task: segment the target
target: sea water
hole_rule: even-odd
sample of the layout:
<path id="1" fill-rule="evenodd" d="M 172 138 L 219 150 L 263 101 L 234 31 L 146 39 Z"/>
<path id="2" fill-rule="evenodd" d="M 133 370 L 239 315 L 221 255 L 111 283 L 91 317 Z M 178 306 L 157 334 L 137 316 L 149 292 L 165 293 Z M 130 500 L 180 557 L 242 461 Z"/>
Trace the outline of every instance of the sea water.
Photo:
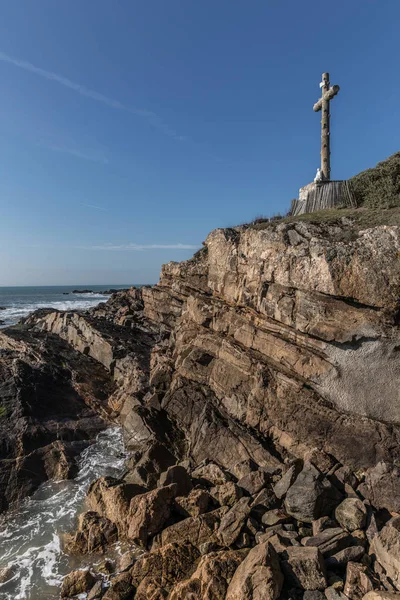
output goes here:
<path id="1" fill-rule="evenodd" d="M 62 579 L 72 569 L 91 565 L 78 564 L 75 558 L 64 554 L 62 550 L 62 534 L 73 530 L 76 526 L 77 515 L 83 510 L 86 493 L 91 482 L 101 476 L 112 476 L 117 477 L 122 474 L 127 456 L 123 441 L 122 430 L 118 427 L 112 427 L 99 434 L 95 442 L 81 453 L 79 473 L 75 479 L 64 481 L 50 481 L 43 484 L 31 497 L 26 499 L 19 507 L 0 516 L 0 569 L 11 567 L 11 578 L 0 585 L 0 600 L 47 600 L 59 598 Z"/>
<path id="2" fill-rule="evenodd" d="M 59 310 L 78 310 L 87 309 L 107 300 L 109 296 L 99 293 L 111 289 L 121 289 L 131 287 L 128 285 L 101 285 L 91 286 L 87 286 L 60 286 L 18 287 L 4 287 L 0 286 L 0 328 L 15 324 L 20 319 L 26 316 L 37 309 L 44 308 L 53 308 Z M 72 294 L 72 290 L 90 289 L 92 293 L 86 293 Z"/>

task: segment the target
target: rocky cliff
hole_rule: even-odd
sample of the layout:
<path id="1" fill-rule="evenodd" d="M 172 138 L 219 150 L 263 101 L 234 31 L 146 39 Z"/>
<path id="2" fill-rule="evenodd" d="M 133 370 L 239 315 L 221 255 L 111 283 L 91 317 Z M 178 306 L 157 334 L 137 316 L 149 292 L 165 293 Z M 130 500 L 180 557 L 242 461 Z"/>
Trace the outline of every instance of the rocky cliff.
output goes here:
<path id="1" fill-rule="evenodd" d="M 296 561 L 309 561 L 318 570 L 310 590 L 324 589 L 328 584 L 317 541 L 311 541 L 307 556 L 285 551 L 282 567 L 267 542 L 254 544 L 269 525 L 286 524 L 296 530 L 322 518 L 327 519 L 346 495 L 354 500 L 351 514 L 363 513 L 353 530 L 365 527 L 380 515 L 400 512 L 399 444 L 400 434 L 400 343 L 399 320 L 400 276 L 400 227 L 384 225 L 360 230 L 346 217 L 329 222 L 286 221 L 212 231 L 196 256 L 185 262 L 164 265 L 158 285 L 117 293 L 107 302 L 85 314 L 51 312 L 32 316 L 18 330 L 8 329 L 3 337 L 21 343 L 21 335 L 57 340 L 92 365 L 98 365 L 108 389 L 102 408 L 107 418 L 117 418 L 123 426 L 132 457 L 123 482 L 98 482 L 90 492 L 90 506 L 98 518 L 110 520 L 121 538 L 152 549 L 149 569 L 172 552 L 169 560 L 207 570 L 200 548 L 218 530 L 218 546 L 228 553 L 223 562 L 226 571 L 220 593 L 193 592 L 190 581 L 173 590 L 173 584 L 188 577 L 189 567 L 163 585 L 140 582 L 138 567 L 129 574 L 130 594 L 137 588 L 136 598 L 210 598 L 278 598 L 282 587 L 280 570 L 292 572 Z M 177 491 L 174 477 L 165 475 L 178 462 L 193 475 L 186 490 Z M 358 543 L 342 541 L 346 526 L 340 529 L 341 517 L 336 515 L 336 532 L 341 541 L 324 554 L 325 559 Z M 195 522 L 196 544 L 192 534 L 185 540 L 191 547 L 169 548 L 186 537 L 184 523 L 204 513 L 207 519 Z M 208 510 L 200 510 L 201 481 L 213 498 Z M 84 547 L 89 521 L 82 521 L 79 536 L 69 544 Z M 276 520 L 264 517 L 268 509 L 275 510 L 285 498 L 285 514 Z M 319 488 L 308 508 L 298 506 L 304 490 L 309 491 Z M 284 491 L 267 502 L 267 490 L 282 479 Z M 250 591 L 260 575 L 270 582 L 260 595 Z M 359 563 L 352 553 L 357 582 L 368 565 Z M 247 588 L 236 571 L 252 572 Z M 230 483 L 229 493 L 214 488 Z M 360 598 L 355 591 L 347 593 L 350 598 Z M 193 501 L 193 480 L 198 494 Z M 385 589 L 398 589 L 390 581 Z M 264 492 L 263 501 L 254 497 Z"/>

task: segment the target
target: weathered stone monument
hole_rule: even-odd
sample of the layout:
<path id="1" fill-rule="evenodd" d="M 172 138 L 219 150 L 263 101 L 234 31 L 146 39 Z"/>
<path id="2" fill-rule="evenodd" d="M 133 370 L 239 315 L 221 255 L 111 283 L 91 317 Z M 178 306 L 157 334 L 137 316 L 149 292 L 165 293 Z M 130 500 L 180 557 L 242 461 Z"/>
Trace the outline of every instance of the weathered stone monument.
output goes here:
<path id="1" fill-rule="evenodd" d="M 321 167 L 317 170 L 317 174 L 313 182 L 301 188 L 299 192 L 299 199 L 294 200 L 290 211 L 292 215 L 297 215 L 340 206 L 355 207 L 356 205 L 352 195 L 351 190 L 347 181 L 337 180 L 331 180 L 330 175 L 331 171 L 330 160 L 330 102 L 338 93 L 340 89 L 338 85 L 330 86 L 329 73 L 323 73 L 320 85 L 322 93 L 321 98 L 314 104 L 313 109 L 316 112 L 321 111 Z"/>

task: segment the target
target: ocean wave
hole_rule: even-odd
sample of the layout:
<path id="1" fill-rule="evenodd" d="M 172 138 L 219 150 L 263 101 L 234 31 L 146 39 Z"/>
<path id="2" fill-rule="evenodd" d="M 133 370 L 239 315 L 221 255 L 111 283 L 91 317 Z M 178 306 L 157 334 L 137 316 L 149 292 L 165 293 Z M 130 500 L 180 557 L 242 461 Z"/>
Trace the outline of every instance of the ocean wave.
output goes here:
<path id="1" fill-rule="evenodd" d="M 55 301 L 23 303 L 11 305 L 0 311 L 0 319 L 3 323 L 1 327 L 12 325 L 28 315 L 38 309 L 44 309 L 48 308 L 63 311 L 86 310 L 95 306 L 102 301 L 106 301 L 109 297 L 99 294 L 86 294 L 85 296 L 91 299 L 76 299 Z"/>
<path id="2" fill-rule="evenodd" d="M 42 485 L 31 498 L 26 499 L 18 508 L 2 515 L 0 519 L 0 568 L 10 568 L 11 577 L 0 585 L 0 600 L 48 600 L 59 597 L 59 588 L 63 578 L 75 565 L 76 558 L 71 558 L 63 553 L 59 535 L 73 529 L 77 515 L 82 509 L 87 489 L 91 482 L 98 477 L 107 475 L 117 477 L 122 473 L 127 456 L 123 441 L 122 429 L 113 427 L 99 434 L 96 442 L 83 451 L 80 460 L 80 469 L 78 475 L 74 480 L 60 481 L 50 481 Z"/>

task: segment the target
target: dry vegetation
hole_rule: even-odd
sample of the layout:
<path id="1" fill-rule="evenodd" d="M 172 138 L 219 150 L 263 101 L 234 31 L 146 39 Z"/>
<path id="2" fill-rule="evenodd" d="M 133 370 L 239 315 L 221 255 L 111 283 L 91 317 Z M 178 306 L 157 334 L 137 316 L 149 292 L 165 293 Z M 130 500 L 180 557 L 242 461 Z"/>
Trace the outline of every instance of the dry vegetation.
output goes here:
<path id="1" fill-rule="evenodd" d="M 349 180 L 352 190 L 357 202 L 358 209 L 339 208 L 310 213 L 295 217 L 288 216 L 284 217 L 277 216 L 269 218 L 265 217 L 258 217 L 246 226 L 259 230 L 272 226 L 278 221 L 288 223 L 299 221 L 340 225 L 347 224 L 354 230 L 358 230 L 381 225 L 395 225 L 400 226 L 400 151 L 374 167 L 360 173 Z"/>

